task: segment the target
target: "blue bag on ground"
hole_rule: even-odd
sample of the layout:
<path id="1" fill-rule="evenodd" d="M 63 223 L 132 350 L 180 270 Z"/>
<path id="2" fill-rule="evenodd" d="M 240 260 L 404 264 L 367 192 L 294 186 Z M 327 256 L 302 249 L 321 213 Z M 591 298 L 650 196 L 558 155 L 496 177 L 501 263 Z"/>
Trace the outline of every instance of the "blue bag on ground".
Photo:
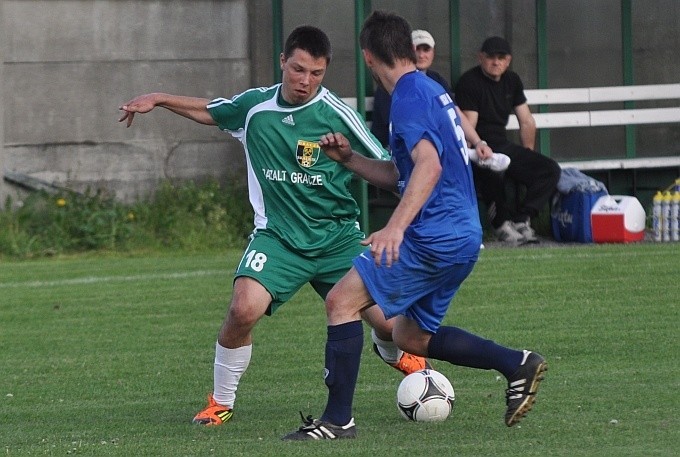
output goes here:
<path id="1" fill-rule="evenodd" d="M 591 222 L 591 212 L 592 208 L 600 197 L 608 194 L 606 187 L 603 183 L 592 178 L 573 168 L 566 168 L 562 170 L 560 179 L 557 185 L 558 192 L 553 199 L 551 207 L 551 223 L 553 235 L 556 241 L 589 243 L 593 242 Z"/>

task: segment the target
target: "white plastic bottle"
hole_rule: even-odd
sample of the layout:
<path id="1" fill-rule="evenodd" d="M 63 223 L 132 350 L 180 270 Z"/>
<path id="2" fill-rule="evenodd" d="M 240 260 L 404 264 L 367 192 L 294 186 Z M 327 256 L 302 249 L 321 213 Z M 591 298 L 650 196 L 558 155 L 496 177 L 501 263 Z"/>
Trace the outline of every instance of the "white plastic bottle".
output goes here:
<path id="1" fill-rule="evenodd" d="M 674 191 L 672 198 L 670 212 L 670 235 L 671 241 L 680 241 L 680 191 Z"/>
<path id="2" fill-rule="evenodd" d="M 653 198 L 652 224 L 653 236 L 653 240 L 657 242 L 662 241 L 662 211 L 661 207 L 662 205 L 663 195 L 661 191 L 657 191 Z"/>
<path id="3" fill-rule="evenodd" d="M 661 204 L 662 221 L 661 228 L 662 241 L 666 242 L 670 241 L 671 232 L 670 234 L 671 222 L 670 216 L 671 214 L 671 207 L 672 197 L 670 191 L 664 192 Z"/>

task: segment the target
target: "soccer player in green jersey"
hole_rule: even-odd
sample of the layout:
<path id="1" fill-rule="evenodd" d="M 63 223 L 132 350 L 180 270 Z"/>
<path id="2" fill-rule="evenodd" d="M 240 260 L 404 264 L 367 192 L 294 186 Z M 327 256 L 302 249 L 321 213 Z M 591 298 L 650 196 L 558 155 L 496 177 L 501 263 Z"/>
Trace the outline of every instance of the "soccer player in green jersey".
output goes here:
<path id="1" fill-rule="evenodd" d="M 287 39 L 280 60 L 282 82 L 271 87 L 250 89 L 229 99 L 219 98 L 214 100 L 157 93 L 138 96 L 120 107 L 123 113 L 120 119 L 130 126 L 136 113 L 147 113 L 159 106 L 199 123 L 217 126 L 242 142 L 247 161 L 249 196 L 254 212 L 255 228 L 236 272 L 231 303 L 218 335 L 214 368 L 214 388 L 208 399 L 208 405 L 193 418 L 194 424 L 219 425 L 232 418 L 237 386 L 251 359 L 252 347 L 252 329 L 263 315 L 272 313 L 295 294 L 305 283 L 309 283 L 322 298 L 352 266 L 352 260 L 365 249 L 360 243 L 364 236 L 358 225 L 359 207 L 348 190 L 353 173 L 321 152 L 318 140 L 329 132 L 341 132 L 351 143 L 352 149 L 368 157 L 389 160 L 389 155 L 367 128 L 363 119 L 340 99 L 321 84 L 331 59 L 331 47 L 327 34 L 315 27 L 303 26 L 295 29 Z M 427 367 L 426 359 L 400 351 L 391 339 L 392 324 L 375 305 L 364 312 L 363 317 L 373 328 L 374 349 L 385 362 L 406 374 Z"/>

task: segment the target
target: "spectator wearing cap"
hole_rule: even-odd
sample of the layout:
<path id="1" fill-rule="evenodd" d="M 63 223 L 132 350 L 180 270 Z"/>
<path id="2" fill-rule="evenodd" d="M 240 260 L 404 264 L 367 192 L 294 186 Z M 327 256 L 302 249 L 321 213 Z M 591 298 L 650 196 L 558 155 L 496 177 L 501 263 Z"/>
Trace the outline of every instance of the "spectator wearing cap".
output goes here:
<path id="1" fill-rule="evenodd" d="M 506 169 L 509 163 L 509 158 L 501 154 L 495 154 L 487 144 L 478 135 L 473 127 L 458 108 L 457 113 L 461 120 L 461 125 L 466 139 L 470 145 L 475 145 L 468 152 L 470 159 L 474 162 L 485 168 L 497 171 Z M 430 69 L 433 63 L 435 54 L 435 41 L 431 34 L 424 30 L 412 30 L 412 40 L 417 58 L 416 67 L 418 71 L 424 72 L 432 79 L 439 83 L 447 93 L 451 94 L 451 88 L 449 82 L 437 72 Z M 382 87 L 378 86 L 374 94 L 374 105 L 373 109 L 371 131 L 385 147 L 389 148 L 389 124 L 391 101 L 391 97 Z"/>
<path id="2" fill-rule="evenodd" d="M 494 151 L 510 156 L 511 162 L 504 174 L 493 173 L 478 166 L 473 166 L 475 184 L 482 201 L 486 204 L 490 222 L 498 239 L 512 245 L 539 242 L 530 221 L 544 209 L 555 190 L 561 171 L 559 165 L 553 160 L 535 151 L 536 124 L 528 106 L 523 84 L 518 74 L 509 69 L 512 58 L 511 46 L 503 37 L 493 36 L 484 41 L 478 54 L 479 65 L 468 70 L 461 77 L 455 87 L 455 100 L 469 122 Z M 526 187 L 524 197 L 512 208 L 507 199 L 505 178 Z M 519 134 L 521 146 L 508 140 L 506 126 L 511 113 L 516 114 L 520 127 Z"/>

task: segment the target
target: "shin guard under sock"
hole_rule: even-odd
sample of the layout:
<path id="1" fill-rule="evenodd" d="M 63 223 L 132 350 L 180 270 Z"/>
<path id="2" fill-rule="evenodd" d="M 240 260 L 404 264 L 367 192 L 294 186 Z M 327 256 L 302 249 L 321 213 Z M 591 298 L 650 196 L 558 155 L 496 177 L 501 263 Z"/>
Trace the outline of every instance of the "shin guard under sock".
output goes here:
<path id="1" fill-rule="evenodd" d="M 320 419 L 336 425 L 345 425 L 352 419 L 352 403 L 359 369 L 361 353 L 363 345 L 363 328 L 361 320 L 333 326 L 328 326 L 328 336 L 325 353 L 325 382 L 328 388 L 328 399 L 326 408 Z"/>

